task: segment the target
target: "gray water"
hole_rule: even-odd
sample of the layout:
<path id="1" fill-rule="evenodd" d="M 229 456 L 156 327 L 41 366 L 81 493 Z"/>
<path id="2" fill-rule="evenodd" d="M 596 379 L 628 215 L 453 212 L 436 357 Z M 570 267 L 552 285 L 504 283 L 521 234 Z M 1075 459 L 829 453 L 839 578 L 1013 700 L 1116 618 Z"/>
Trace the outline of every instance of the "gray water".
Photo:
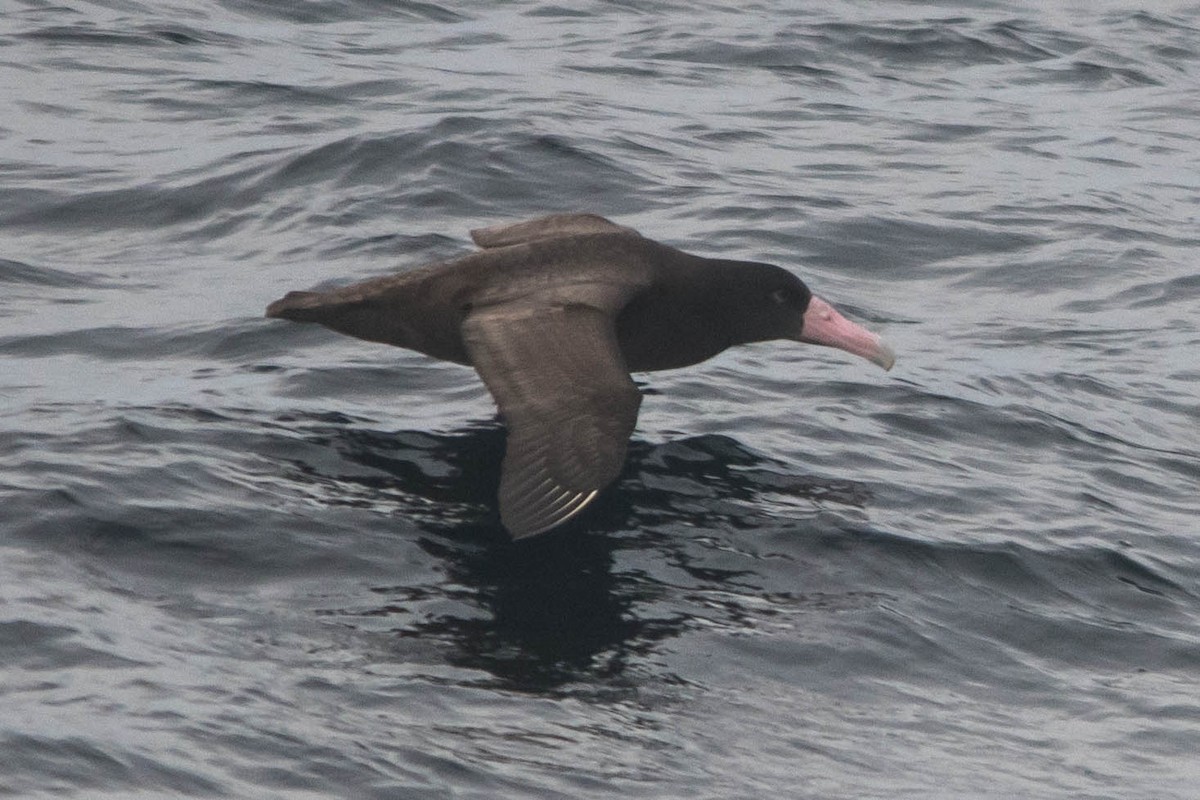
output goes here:
<path id="1" fill-rule="evenodd" d="M 904 3 L 447 3 L 328 0 L 299 3 L 9 0 L 0 15 L 0 766 L 0 796 L 321 798 L 1200 798 L 1199 399 L 1200 6 L 1193 3 Z M 505 434 L 472 370 L 260 316 L 285 291 L 359 280 L 467 252 L 467 228 L 563 210 L 591 210 L 696 254 L 777 262 L 894 344 L 900 362 L 888 375 L 836 352 L 780 342 L 736 349 L 696 368 L 636 377 L 647 395 L 625 473 L 575 530 L 514 547 L 497 524 L 494 493 Z"/>

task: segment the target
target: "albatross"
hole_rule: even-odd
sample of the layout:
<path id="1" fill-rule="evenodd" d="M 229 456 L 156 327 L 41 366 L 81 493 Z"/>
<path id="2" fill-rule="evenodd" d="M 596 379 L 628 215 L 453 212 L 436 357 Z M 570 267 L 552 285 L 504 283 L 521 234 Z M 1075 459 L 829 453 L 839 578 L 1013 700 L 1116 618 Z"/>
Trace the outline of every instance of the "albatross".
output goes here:
<path id="1" fill-rule="evenodd" d="M 895 355 L 879 336 L 846 319 L 790 272 L 772 264 L 700 257 L 649 239 L 594 213 L 568 213 L 469 231 L 479 251 L 448 261 L 323 292 L 293 291 L 268 306 L 266 316 L 319 324 L 351 336 L 414 350 L 432 357 L 474 367 L 492 395 L 508 431 L 499 487 L 500 521 L 515 539 L 542 534 L 577 516 L 621 471 L 642 398 L 629 373 L 677 368 L 697 364 L 735 345 L 781 339 L 838 348 L 890 370 Z"/>

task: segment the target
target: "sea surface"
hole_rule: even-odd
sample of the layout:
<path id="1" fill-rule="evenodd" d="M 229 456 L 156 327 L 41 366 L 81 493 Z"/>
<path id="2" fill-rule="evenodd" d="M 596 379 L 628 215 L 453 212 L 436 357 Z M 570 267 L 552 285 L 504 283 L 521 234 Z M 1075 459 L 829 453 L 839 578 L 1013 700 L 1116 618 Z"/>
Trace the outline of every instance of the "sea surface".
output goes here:
<path id="1" fill-rule="evenodd" d="M 597 2 L 354 0 L 3 0 L 0 20 L 0 796 L 92 798 L 712 798 L 1089 798 L 1189 800 L 1200 797 L 1200 12 L 1197 2 Z M 261 315 L 285 291 L 347 283 L 466 253 L 468 228 L 569 210 L 593 211 L 696 254 L 780 263 L 893 345 L 900 359 L 890 374 L 835 351 L 782 342 L 742 347 L 695 368 L 636 376 L 646 396 L 624 474 L 574 529 L 514 546 L 498 525 L 494 500 L 505 431 L 472 370 Z"/>

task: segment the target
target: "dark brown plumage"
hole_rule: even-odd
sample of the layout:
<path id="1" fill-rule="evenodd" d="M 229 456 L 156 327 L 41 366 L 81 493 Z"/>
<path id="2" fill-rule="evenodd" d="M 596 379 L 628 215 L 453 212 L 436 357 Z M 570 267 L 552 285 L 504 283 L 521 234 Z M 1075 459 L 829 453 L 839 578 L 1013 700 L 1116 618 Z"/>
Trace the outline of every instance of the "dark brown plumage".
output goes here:
<path id="1" fill-rule="evenodd" d="M 494 397 L 510 432 L 499 491 L 501 519 L 514 537 L 532 536 L 557 526 L 576 515 L 619 474 L 642 398 L 628 373 L 696 364 L 734 345 L 783 338 L 838 347 L 890 368 L 894 358 L 878 337 L 846 320 L 790 273 L 774 265 L 703 258 L 660 244 L 593 214 L 558 214 L 525 222 L 475 230 L 470 235 L 483 250 L 454 260 L 325 292 L 291 292 L 268 307 L 267 316 L 320 324 L 355 337 L 412 349 L 440 359 L 474 366 Z"/>

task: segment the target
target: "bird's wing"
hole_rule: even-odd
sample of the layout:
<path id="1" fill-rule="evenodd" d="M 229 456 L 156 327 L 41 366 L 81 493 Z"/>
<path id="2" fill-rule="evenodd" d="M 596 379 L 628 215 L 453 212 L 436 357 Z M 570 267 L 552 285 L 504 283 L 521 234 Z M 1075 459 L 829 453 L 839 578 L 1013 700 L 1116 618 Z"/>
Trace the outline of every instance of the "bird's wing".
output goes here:
<path id="1" fill-rule="evenodd" d="M 474 242 L 481 248 L 494 248 L 527 243 L 538 240 L 578 235 L 602 233 L 623 233 L 638 236 L 636 231 L 616 224 L 599 215 L 587 213 L 564 213 L 550 215 L 523 222 L 499 225 L 471 230 L 470 234 Z"/>
<path id="2" fill-rule="evenodd" d="M 547 531 L 576 515 L 619 474 L 624 462 L 628 440 L 635 425 L 641 396 L 629 375 L 616 340 L 613 310 L 582 303 L 546 303 L 544 298 L 509 302 L 473 311 L 463 323 L 463 337 L 471 360 L 495 399 L 509 431 L 499 491 L 501 521 L 516 539 Z"/>

